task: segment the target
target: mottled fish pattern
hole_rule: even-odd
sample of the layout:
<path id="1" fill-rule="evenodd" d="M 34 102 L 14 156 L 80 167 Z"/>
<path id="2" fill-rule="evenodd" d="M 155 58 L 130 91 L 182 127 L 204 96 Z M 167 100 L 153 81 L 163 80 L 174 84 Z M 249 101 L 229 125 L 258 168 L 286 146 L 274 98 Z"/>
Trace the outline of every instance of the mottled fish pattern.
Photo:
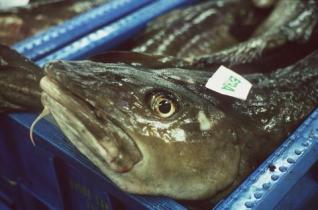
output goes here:
<path id="1" fill-rule="evenodd" d="M 40 82 L 43 89 L 42 102 L 52 113 L 57 122 L 70 141 L 104 173 L 122 189 L 130 192 L 142 194 L 164 195 L 179 199 L 202 199 L 211 197 L 227 189 L 235 186 L 271 152 L 318 104 L 318 51 L 315 52 L 293 65 L 276 71 L 270 74 L 252 74 L 243 76 L 253 83 L 253 87 L 246 101 L 223 96 L 205 88 L 206 81 L 211 76 L 211 72 L 176 68 L 160 68 L 152 69 L 120 63 L 103 63 L 88 61 L 75 61 L 71 62 L 59 61 L 49 64 L 46 68 L 47 76 Z M 85 140 L 78 141 L 83 134 L 82 128 L 85 128 Z M 78 121 L 80 125 L 73 125 Z"/>
<path id="2" fill-rule="evenodd" d="M 262 3 L 262 1 L 254 1 L 254 7 L 250 1 L 220 0 L 216 1 L 210 1 L 197 5 L 192 12 L 192 7 L 177 11 L 174 11 L 154 21 L 136 40 L 133 44 L 133 51 L 144 53 L 177 57 L 177 58 L 188 62 L 179 62 L 180 66 L 185 67 L 189 66 L 202 69 L 209 70 L 223 64 L 230 67 L 236 67 L 237 71 L 242 73 L 253 72 L 267 72 L 290 65 L 303 57 L 318 47 L 318 4 L 316 0 L 293 1 L 287 0 L 269 1 L 274 7 L 269 15 L 265 16 L 270 9 L 254 8 Z M 254 68 L 256 64 L 258 68 Z"/>
<path id="3" fill-rule="evenodd" d="M 217 51 L 234 45 L 245 39 L 248 35 L 252 33 L 255 28 L 266 16 L 269 11 L 256 8 L 250 0 L 218 0 L 216 1 L 207 1 L 203 3 L 183 9 L 179 9 L 162 16 L 150 23 L 145 32 L 138 36 L 135 40 L 133 51 L 142 52 L 159 55 L 168 55 L 180 58 L 186 58 L 200 56 L 206 54 L 210 54 Z"/>
<path id="4" fill-rule="evenodd" d="M 244 76 L 253 83 L 253 87 L 246 101 L 223 96 L 205 88 L 205 83 L 213 72 L 176 68 L 152 68 L 119 62 L 115 63 L 107 63 L 95 61 L 58 61 L 48 64 L 45 68 L 45 76 L 41 79 L 42 95 L 42 103 L 52 114 L 64 133 L 73 144 L 106 175 L 122 189 L 131 192 L 142 194 L 164 195 L 179 199 L 201 199 L 211 197 L 229 188 L 233 187 L 265 158 L 273 148 L 279 144 L 304 118 L 318 103 L 318 71 L 317 67 L 318 50 L 290 67 L 279 69 L 270 74 L 253 74 Z M 18 111 L 31 109 L 36 110 L 42 108 L 38 93 L 41 91 L 38 83 L 44 72 L 12 51 L 2 46 L 0 80 L 6 91 L 0 91 L 0 103 L 2 111 L 14 110 Z M 26 95 L 22 104 L 15 95 Z M 15 106 L 8 107 L 8 101 Z M 15 76 L 18 70 L 19 76 Z M 15 60 L 13 65 L 11 59 Z"/>

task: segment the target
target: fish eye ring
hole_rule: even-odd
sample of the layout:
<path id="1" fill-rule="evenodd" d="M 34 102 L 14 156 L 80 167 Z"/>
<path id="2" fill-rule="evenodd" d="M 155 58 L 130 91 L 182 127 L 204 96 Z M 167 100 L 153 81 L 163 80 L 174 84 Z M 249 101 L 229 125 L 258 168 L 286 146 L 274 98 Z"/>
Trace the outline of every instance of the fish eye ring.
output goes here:
<path id="1" fill-rule="evenodd" d="M 167 118 L 173 115 L 176 111 L 176 104 L 174 100 L 170 97 L 163 93 L 157 93 L 153 95 L 152 96 L 150 100 L 150 107 L 154 113 L 163 118 Z"/>

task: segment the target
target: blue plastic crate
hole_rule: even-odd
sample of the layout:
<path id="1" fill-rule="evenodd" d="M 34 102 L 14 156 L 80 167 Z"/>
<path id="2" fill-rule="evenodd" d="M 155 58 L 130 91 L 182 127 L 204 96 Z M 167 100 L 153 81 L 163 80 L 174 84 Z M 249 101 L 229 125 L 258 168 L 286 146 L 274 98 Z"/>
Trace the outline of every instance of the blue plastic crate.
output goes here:
<path id="1" fill-rule="evenodd" d="M 3 180 L 3 178 L 1 178 L 0 181 L 0 210 L 9 210 L 13 209 L 13 203 L 14 203 L 12 199 L 11 199 L 14 189 L 14 187 L 10 185 L 7 181 L 8 180 Z"/>
<path id="2" fill-rule="evenodd" d="M 0 147 L 0 174 L 4 176 L 7 187 L 5 191 L 14 204 L 18 200 L 22 203 L 16 209 L 167 209 L 187 209 L 172 199 L 159 197 L 133 195 L 123 192 L 116 187 L 69 144 L 65 140 L 63 135 L 54 125 L 44 120 L 36 126 L 34 133 L 36 140 L 37 146 L 33 147 L 29 140 L 29 128 L 36 116 L 35 114 L 20 113 L 1 118 Z M 318 130 L 318 110 L 316 110 L 255 172 L 227 198 L 218 204 L 217 209 L 314 209 L 317 204 L 318 191 L 317 170 L 314 164 L 318 158 L 317 152 Z M 102 50 L 113 48 L 139 30 L 151 19 L 175 7 L 191 3 L 189 0 L 159 0 L 145 6 L 136 11 L 69 44 L 52 52 L 47 56 L 37 60 L 38 65 L 42 65 L 53 59 L 76 59 L 83 58 Z M 268 169 L 269 164 L 275 165 L 277 169 L 273 173 Z M 16 183 L 13 187 L 10 183 Z"/>
<path id="3" fill-rule="evenodd" d="M 158 0 L 153 3 L 148 5 L 129 15 L 113 23 L 108 25 L 88 34 L 80 39 L 54 52 L 47 56 L 42 59 L 37 60 L 38 65 L 43 65 L 50 61 L 59 59 L 70 60 L 82 59 L 102 51 L 113 49 L 122 42 L 130 38 L 139 31 L 144 28 L 147 23 L 156 17 L 170 10 L 179 6 L 184 6 L 196 2 L 195 0 Z"/>
<path id="4" fill-rule="evenodd" d="M 308 199 L 318 196 L 318 173 L 317 166 L 314 166 L 318 159 L 318 108 L 302 123 L 302 125 L 287 138 L 282 145 L 277 148 L 272 154 L 227 198 L 215 208 L 219 210 L 224 209 L 300 209 L 304 207 Z M 314 199 L 315 206 L 308 206 L 307 208 L 316 209 L 313 207 L 318 206 L 318 201 Z M 269 166 L 275 166 L 275 171 L 271 170 Z"/>
<path id="5" fill-rule="evenodd" d="M 37 60 L 47 55 L 53 51 L 59 49 L 72 42 L 80 38 L 88 33 L 114 21 L 135 10 L 143 6 L 152 2 L 154 0 L 112 0 L 93 9 L 77 16 L 69 20 L 64 21 L 63 23 L 46 30 L 15 44 L 13 47 L 19 52 L 23 54 L 27 57 L 32 60 Z"/>

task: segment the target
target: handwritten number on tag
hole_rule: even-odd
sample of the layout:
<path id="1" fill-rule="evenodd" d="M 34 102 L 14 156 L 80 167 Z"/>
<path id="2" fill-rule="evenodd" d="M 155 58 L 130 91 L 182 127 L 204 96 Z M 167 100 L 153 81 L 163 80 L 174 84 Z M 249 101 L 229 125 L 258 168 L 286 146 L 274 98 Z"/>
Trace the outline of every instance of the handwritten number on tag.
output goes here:
<path id="1" fill-rule="evenodd" d="M 228 80 L 224 83 L 223 84 L 222 89 L 234 92 L 236 87 L 237 87 L 240 82 L 241 84 L 241 81 L 233 76 L 230 76 Z"/>

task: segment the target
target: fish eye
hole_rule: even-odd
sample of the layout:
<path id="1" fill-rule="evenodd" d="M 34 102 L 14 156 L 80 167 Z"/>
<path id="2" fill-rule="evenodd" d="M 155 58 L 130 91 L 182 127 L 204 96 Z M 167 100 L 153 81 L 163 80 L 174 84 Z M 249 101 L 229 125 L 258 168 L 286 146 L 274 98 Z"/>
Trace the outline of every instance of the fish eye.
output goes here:
<path id="1" fill-rule="evenodd" d="M 156 93 L 151 96 L 150 103 L 150 107 L 154 113 L 163 118 L 167 118 L 173 115 L 176 111 L 176 100 L 175 100 L 168 94 L 160 93 Z"/>

